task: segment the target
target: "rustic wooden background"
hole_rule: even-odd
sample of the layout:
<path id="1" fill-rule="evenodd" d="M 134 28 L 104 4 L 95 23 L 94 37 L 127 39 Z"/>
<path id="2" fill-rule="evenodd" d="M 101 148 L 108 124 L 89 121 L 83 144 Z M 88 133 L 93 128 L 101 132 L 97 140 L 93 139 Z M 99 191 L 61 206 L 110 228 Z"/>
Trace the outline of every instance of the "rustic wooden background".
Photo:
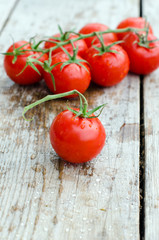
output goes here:
<path id="1" fill-rule="evenodd" d="M 0 240 L 116 240 L 136 240 L 140 239 L 153 240 L 159 240 L 159 178 L 158 174 L 159 166 L 159 81 L 159 70 L 145 77 L 130 74 L 117 86 L 110 88 L 95 88 L 91 86 L 86 93 L 90 108 L 102 103 L 108 103 L 100 118 L 107 132 L 107 139 L 104 149 L 96 159 L 84 165 L 71 165 L 60 160 L 51 147 L 49 139 L 49 128 L 55 115 L 67 107 L 64 99 L 43 104 L 32 111 L 35 116 L 33 121 L 29 123 L 23 120 L 22 115 L 23 107 L 50 93 L 43 82 L 29 87 L 17 86 L 6 75 L 3 68 L 3 57 L 0 55 Z M 4 52 L 12 43 L 12 38 L 16 41 L 29 38 L 36 35 L 43 36 L 51 35 L 57 32 L 58 23 L 66 30 L 74 27 L 78 30 L 88 22 L 101 22 L 114 29 L 123 18 L 145 14 L 159 37 L 158 19 L 159 3 L 156 1 L 144 0 L 142 5 L 140 0 L 98 0 L 62 1 L 48 0 L 0 0 L 0 52 Z M 78 105 L 78 100 L 74 100 L 67 103 L 67 105 L 74 106 Z"/>

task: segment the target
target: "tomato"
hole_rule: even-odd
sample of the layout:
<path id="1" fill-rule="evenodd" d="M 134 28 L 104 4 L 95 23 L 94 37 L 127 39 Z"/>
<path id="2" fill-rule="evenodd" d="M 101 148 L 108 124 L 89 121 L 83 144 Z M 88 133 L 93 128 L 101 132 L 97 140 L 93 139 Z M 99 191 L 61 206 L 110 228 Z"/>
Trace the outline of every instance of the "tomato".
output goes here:
<path id="1" fill-rule="evenodd" d="M 126 19 L 122 21 L 121 21 L 117 27 L 117 29 L 125 28 L 129 27 L 138 28 L 144 28 L 145 26 L 145 18 L 139 17 L 130 17 Z M 119 40 L 123 39 L 128 33 L 129 32 L 124 32 L 126 33 L 118 33 L 117 36 Z M 146 27 L 147 26 L 149 25 L 149 33 L 153 33 L 152 27 L 148 24 L 150 23 L 147 23 Z"/>
<path id="2" fill-rule="evenodd" d="M 153 42 L 148 45 L 153 48 L 149 49 L 138 45 L 139 39 L 139 37 L 134 33 L 129 33 L 129 34 L 125 36 L 124 41 L 122 44 L 122 47 L 127 51 L 130 61 L 130 71 L 137 74 L 148 74 L 150 73 L 159 67 L 159 41 Z M 148 40 L 153 40 L 157 38 L 154 35 L 150 34 L 148 36 Z"/>
<path id="3" fill-rule="evenodd" d="M 64 160 L 73 163 L 83 163 L 89 161 L 94 158 L 99 154 L 103 147 L 105 143 L 106 135 L 105 130 L 102 124 L 98 118 L 94 118 L 90 119 L 90 118 L 75 117 L 74 113 L 68 110 L 65 110 L 56 116 L 52 123 L 50 130 L 50 136 L 51 144 L 56 153 Z"/>
<path id="4" fill-rule="evenodd" d="M 68 91 L 74 90 L 75 89 L 82 93 L 84 93 L 88 87 L 90 83 L 91 78 L 90 69 L 86 63 L 82 62 L 80 63 L 85 67 L 80 66 L 75 63 L 72 63 L 66 66 L 61 70 L 62 63 L 66 63 L 69 59 L 67 55 L 63 52 L 60 52 L 52 56 L 52 61 L 51 66 L 57 63 L 62 62 L 54 67 L 52 70 L 52 74 L 53 74 L 55 80 L 56 90 L 54 90 L 52 79 L 49 73 L 48 72 L 44 72 L 44 78 L 47 85 L 51 92 L 56 93 L 62 93 Z M 76 59 L 81 59 L 78 55 Z"/>
<path id="5" fill-rule="evenodd" d="M 86 59 L 89 63 L 91 68 L 92 80 L 93 81 L 97 84 L 105 87 L 112 86 L 120 82 L 127 74 L 129 70 L 129 59 L 127 54 L 124 49 L 120 46 L 119 45 L 115 45 L 110 48 L 110 50 L 114 50 L 118 52 L 119 53 L 107 52 L 106 52 L 101 55 L 95 55 L 99 53 L 99 51 L 92 46 L 88 51 L 86 57 L 85 56 Z M 100 44 L 97 44 L 96 47 L 100 47 Z M 108 43 L 104 46 L 109 46 L 110 44 Z"/>
<path id="6" fill-rule="evenodd" d="M 88 48 L 84 40 L 82 39 L 77 41 L 76 41 L 73 43 L 75 48 L 78 47 L 78 55 L 82 57 L 83 57 Z M 56 46 L 56 43 L 46 42 L 45 43 L 44 48 L 47 49 L 51 48 L 52 47 Z M 72 45 L 70 44 L 69 44 L 62 46 L 70 53 L 74 52 L 73 51 Z M 77 36 L 79 35 L 72 34 L 70 34 L 68 38 L 65 41 L 79 37 Z M 59 48 L 55 49 L 52 53 L 52 55 L 58 52 L 63 51 L 61 48 Z M 61 42 L 58 40 L 53 40 L 51 37 L 49 40 L 57 42 Z M 56 34 L 55 36 L 54 34 L 54 37 L 58 37 L 62 36 L 60 34 Z"/>
<path id="7" fill-rule="evenodd" d="M 15 83 L 23 85 L 27 85 L 32 84 L 38 82 L 43 79 L 42 73 L 43 75 L 43 70 L 41 66 L 37 64 L 34 63 L 35 67 L 37 68 L 41 75 L 38 74 L 31 66 L 27 66 L 24 71 L 20 74 L 19 74 L 24 68 L 26 64 L 27 58 L 29 56 L 35 54 L 35 52 L 31 51 L 27 51 L 22 55 L 18 55 L 16 60 L 14 64 L 13 61 L 12 63 L 14 56 L 9 55 L 5 55 L 4 60 L 4 67 L 7 74 Z M 15 43 L 13 44 L 15 45 L 11 45 L 7 51 L 7 53 L 12 52 L 14 52 L 14 49 L 16 49 L 22 46 L 23 46 L 22 48 L 20 49 L 27 50 L 31 50 L 31 48 L 30 44 L 25 41 L 19 41 Z M 40 58 L 38 59 L 39 61 L 44 62 L 48 58 L 47 54 L 45 54 Z M 36 57 L 35 55 L 34 58 L 38 58 L 41 54 L 42 53 L 36 53 Z M 23 45 L 25 44 L 28 44 L 24 46 Z"/>
<path id="8" fill-rule="evenodd" d="M 103 24 L 97 23 L 90 23 L 86 25 L 78 32 L 82 34 L 87 34 L 92 33 L 98 31 L 104 31 L 110 28 L 107 28 L 109 27 Z M 108 34 L 103 34 L 103 38 L 105 43 L 108 42 L 113 42 L 117 41 L 117 37 L 115 33 L 106 33 Z M 99 39 L 95 36 L 96 37 L 91 37 L 84 39 L 88 47 L 91 47 L 92 43 L 93 40 L 93 44 L 95 44 L 99 43 Z"/>

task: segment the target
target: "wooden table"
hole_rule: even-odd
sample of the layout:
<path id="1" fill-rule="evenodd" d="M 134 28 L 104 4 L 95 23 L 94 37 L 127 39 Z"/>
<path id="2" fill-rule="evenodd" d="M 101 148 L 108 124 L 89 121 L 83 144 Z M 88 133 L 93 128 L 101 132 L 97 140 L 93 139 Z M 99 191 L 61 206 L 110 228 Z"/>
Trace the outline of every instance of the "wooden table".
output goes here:
<path id="1" fill-rule="evenodd" d="M 49 139 L 49 127 L 55 115 L 67 107 L 64 100 L 53 101 L 44 104 L 31 111 L 36 115 L 33 121 L 29 123 L 23 120 L 22 115 L 23 107 L 48 94 L 48 90 L 43 82 L 34 86 L 24 87 L 14 84 L 6 75 L 3 68 L 3 59 L 1 55 L 0 60 L 0 240 L 106 240 L 135 240 L 139 239 L 154 240 L 159 239 L 159 149 L 159 74 L 158 70 L 144 77 L 130 74 L 117 86 L 109 88 L 90 88 L 86 93 L 90 108 L 102 103 L 108 103 L 100 118 L 107 132 L 107 139 L 104 149 L 96 159 L 84 165 L 74 165 L 68 164 L 59 159 L 51 147 Z M 154 29 L 155 34 L 159 36 L 158 19 L 159 3 L 156 1 L 144 0 L 143 5 L 137 0 L 113 0 L 109 1 L 103 0 L 58 1 L 48 0 L 0 0 L 0 52 L 4 52 L 12 43 L 12 38 L 16 41 L 29 38 L 37 34 L 41 36 L 51 35 L 57 32 L 58 23 L 66 30 L 74 27 L 78 30 L 88 22 L 102 22 L 114 29 L 121 19 L 131 16 L 146 15 Z M 71 106 L 77 106 L 79 100 L 73 100 L 66 104 Z"/>

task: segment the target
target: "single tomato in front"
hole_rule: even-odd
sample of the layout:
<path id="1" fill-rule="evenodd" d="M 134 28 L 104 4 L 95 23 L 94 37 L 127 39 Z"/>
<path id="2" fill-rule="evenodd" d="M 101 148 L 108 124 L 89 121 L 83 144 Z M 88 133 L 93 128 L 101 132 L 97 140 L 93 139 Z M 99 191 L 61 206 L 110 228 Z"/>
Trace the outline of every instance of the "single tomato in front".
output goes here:
<path id="1" fill-rule="evenodd" d="M 74 113 L 68 110 L 65 110 L 56 116 L 52 123 L 50 130 L 50 138 L 52 146 L 56 153 L 64 160 L 73 163 L 83 163 L 89 161 L 94 158 L 99 154 L 103 147 L 105 143 L 106 135 L 105 130 L 102 124 L 98 118 L 85 118 L 80 116 L 76 117 Z"/>

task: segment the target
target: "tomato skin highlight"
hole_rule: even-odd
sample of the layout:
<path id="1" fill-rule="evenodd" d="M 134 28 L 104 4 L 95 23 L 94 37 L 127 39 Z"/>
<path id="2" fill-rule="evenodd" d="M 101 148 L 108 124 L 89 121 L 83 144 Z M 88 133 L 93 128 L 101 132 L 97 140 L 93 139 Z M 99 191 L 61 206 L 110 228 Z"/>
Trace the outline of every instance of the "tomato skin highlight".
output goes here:
<path id="1" fill-rule="evenodd" d="M 122 46 L 128 54 L 130 61 L 130 71 L 137 74 L 148 74 L 150 73 L 159 67 L 159 41 L 158 41 L 151 43 L 150 42 L 150 47 L 155 47 L 153 48 L 149 49 L 140 46 L 136 43 L 140 41 L 139 40 L 138 36 L 134 33 L 130 33 L 124 37 L 124 42 L 121 44 Z M 148 40 L 153 40 L 157 38 L 154 35 L 150 34 L 148 36 Z M 135 43 L 133 42 L 138 41 Z"/>
<path id="2" fill-rule="evenodd" d="M 83 163 L 89 161 L 94 158 L 99 154 L 103 147 L 105 143 L 106 135 L 105 130 L 102 124 L 98 118 L 91 118 L 93 119 L 77 117 L 69 110 L 65 110 L 56 116 L 51 125 L 50 130 L 50 138 L 51 144 L 56 153 L 64 160 L 73 163 Z"/>
<path id="3" fill-rule="evenodd" d="M 104 31 L 108 29 L 109 29 L 108 26 L 105 25 L 100 23 L 89 23 L 85 25 L 79 32 L 79 33 L 83 34 L 87 34 L 92 33 L 98 31 Z M 103 39 L 105 43 L 109 42 L 113 42 L 117 41 L 117 37 L 115 33 L 106 33 L 108 34 L 103 34 Z M 98 43 L 100 42 L 98 38 L 95 36 L 93 37 L 91 37 L 84 39 L 88 47 L 88 48 L 92 46 L 92 42 L 94 39 L 93 45 Z"/>
<path id="4" fill-rule="evenodd" d="M 145 26 L 145 18 L 139 17 L 130 17 L 126 19 L 125 19 L 118 24 L 117 29 L 125 28 L 129 27 L 138 28 L 144 28 Z M 130 32 L 127 32 L 123 33 L 117 33 L 117 36 L 119 40 L 121 40 Z M 149 33 L 151 33 L 152 35 L 153 31 L 152 28 L 149 24 Z"/>
<path id="5" fill-rule="evenodd" d="M 7 74 L 11 80 L 18 84 L 23 85 L 28 85 L 33 84 L 42 80 L 43 76 L 43 70 L 41 66 L 37 64 L 34 64 L 41 74 L 40 76 L 31 66 L 27 66 L 25 70 L 19 75 L 18 75 L 24 68 L 26 64 L 27 57 L 31 55 L 35 54 L 35 52 L 32 51 L 28 52 L 27 51 L 22 55 L 17 56 L 17 59 L 15 63 L 13 64 L 12 62 L 14 57 L 5 55 L 4 60 L 4 67 Z M 27 43 L 26 41 L 21 41 L 14 43 L 14 47 L 17 48 Z M 45 54 L 39 59 L 38 60 L 42 62 L 43 62 L 48 59 L 48 58 L 47 54 Z M 28 43 L 29 44 L 25 46 L 21 49 L 31 50 L 30 44 Z M 11 45 L 7 51 L 8 52 L 13 52 L 13 45 Z M 36 57 L 36 58 L 40 56 L 42 54 L 40 53 L 36 53 Z"/>
<path id="6" fill-rule="evenodd" d="M 93 47 L 89 48 L 89 49 L 85 57 L 85 58 L 89 63 L 91 68 L 92 80 L 92 81 L 101 86 L 105 87 L 109 87 L 114 85 L 120 82 L 127 74 L 129 70 L 129 59 L 127 54 L 124 49 L 120 46 L 118 45 L 114 45 L 109 49 L 117 51 L 119 53 L 106 52 L 99 56 L 100 55 L 94 55 L 100 53 Z M 100 43 L 95 46 L 100 47 Z M 111 44 L 107 43 L 106 46 Z"/>
<path id="7" fill-rule="evenodd" d="M 87 51 L 88 48 L 84 40 L 83 39 L 73 42 L 75 48 L 78 47 L 78 52 L 77 54 L 82 57 L 84 56 L 86 51 Z M 57 46 L 56 45 L 56 43 L 46 42 L 45 41 L 44 47 L 45 49 L 49 49 L 49 48 Z M 69 44 L 62 46 L 70 53 L 74 52 L 73 51 L 72 45 L 70 44 Z M 60 48 L 58 48 L 53 51 L 52 50 L 52 55 L 56 54 L 57 53 L 62 51 L 63 52 L 62 48 L 58 47 Z M 72 34 L 70 34 L 68 39 L 65 41 L 73 39 L 78 37 L 78 35 Z M 54 37 L 60 37 L 60 34 L 55 34 Z M 59 42 L 59 40 L 55 40 L 50 38 L 49 40 L 52 40 L 56 42 Z"/>
<path id="8" fill-rule="evenodd" d="M 88 70 L 86 70 L 82 67 L 74 63 L 72 63 L 66 66 L 61 70 L 62 63 L 59 64 L 53 68 L 52 73 L 54 77 L 55 81 L 56 89 L 55 91 L 54 89 L 51 77 L 49 73 L 48 72 L 44 72 L 44 79 L 47 85 L 51 92 L 56 93 L 61 93 L 73 90 L 75 89 L 82 93 L 86 91 L 89 86 L 91 79 L 91 75 L 89 66 L 86 63 L 82 62 L 81 64 Z M 51 65 L 53 65 L 59 62 L 65 62 L 68 60 L 68 56 L 63 52 L 60 52 L 52 56 L 52 61 Z M 76 95 L 72 95 L 67 97 L 68 98 L 73 97 Z M 76 59 L 81 59 L 78 55 Z"/>

